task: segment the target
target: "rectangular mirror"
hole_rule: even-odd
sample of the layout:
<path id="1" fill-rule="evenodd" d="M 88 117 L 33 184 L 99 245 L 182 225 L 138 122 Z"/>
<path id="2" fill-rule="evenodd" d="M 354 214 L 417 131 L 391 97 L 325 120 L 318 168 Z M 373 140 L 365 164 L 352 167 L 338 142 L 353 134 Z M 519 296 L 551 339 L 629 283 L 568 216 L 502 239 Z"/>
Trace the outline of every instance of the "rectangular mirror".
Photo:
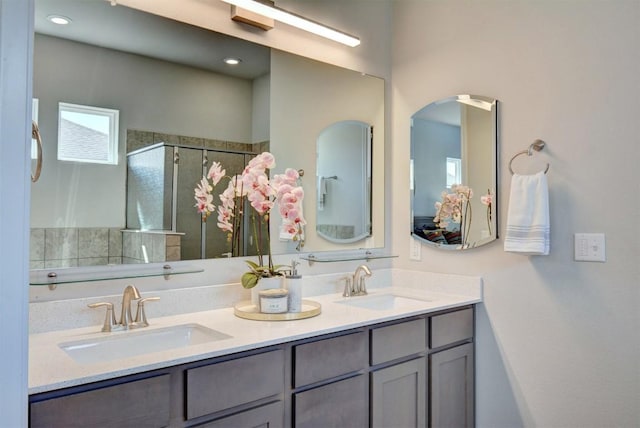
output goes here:
<path id="1" fill-rule="evenodd" d="M 34 55 L 34 97 L 39 99 L 39 125 L 44 141 L 44 164 L 40 181 L 32 187 L 30 268 L 36 269 L 195 259 L 203 256 L 197 248 L 180 247 L 194 234 L 191 218 L 201 218 L 194 207 L 193 190 L 203 170 L 203 152 L 210 163 L 215 154 L 231 167 L 241 167 L 253 155 L 269 149 L 276 157 L 276 174 L 289 167 L 306 171 L 301 181 L 305 191 L 306 243 L 303 251 L 325 251 L 384 247 L 384 80 L 297 56 L 121 6 L 112 7 L 105 0 L 36 0 Z M 320 238 L 316 232 L 316 141 L 322 129 L 339 120 L 359 120 L 372 125 L 376 131 L 373 148 L 372 181 L 372 234 L 354 243 L 336 243 Z M 57 160 L 58 108 L 59 102 L 119 110 L 119 140 L 117 164 L 89 164 Z M 163 175 L 155 185 L 144 192 L 146 197 L 164 201 L 163 194 L 171 192 L 170 221 L 141 234 L 139 203 L 128 198 L 127 186 L 134 182 L 130 168 L 132 153 L 146 152 L 157 145 L 166 147 L 155 170 L 174 161 L 175 149 L 180 154 L 183 170 L 194 164 L 186 179 Z M 274 254 L 292 253 L 296 245 L 285 240 L 271 243 Z M 227 257 L 224 247 L 211 244 L 205 258 Z M 51 15 L 66 15 L 73 21 L 61 27 L 46 19 Z M 235 67 L 224 64 L 223 59 L 237 55 L 242 61 Z M 190 224 L 189 229 L 179 230 L 182 224 Z M 160 207 L 149 212 L 158 215 Z"/>

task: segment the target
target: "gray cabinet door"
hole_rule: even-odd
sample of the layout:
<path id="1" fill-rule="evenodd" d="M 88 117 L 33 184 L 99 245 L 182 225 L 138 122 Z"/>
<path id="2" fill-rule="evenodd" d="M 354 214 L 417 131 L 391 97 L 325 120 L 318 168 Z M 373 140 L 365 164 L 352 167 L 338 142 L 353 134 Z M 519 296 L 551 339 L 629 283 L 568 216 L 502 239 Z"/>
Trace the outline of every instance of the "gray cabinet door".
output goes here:
<path id="1" fill-rule="evenodd" d="M 283 403 L 279 401 L 270 404 L 249 410 L 202 425 L 198 425 L 198 428 L 282 428 L 284 425 L 284 416 Z"/>
<path id="2" fill-rule="evenodd" d="M 474 351 L 472 342 L 453 348 L 432 354 L 430 358 L 430 426 L 441 428 L 458 428 L 474 426 Z"/>
<path id="3" fill-rule="evenodd" d="M 426 391 L 427 381 L 426 377 L 427 371 L 426 357 L 421 357 L 371 373 L 371 413 L 372 417 L 371 428 L 422 428 L 426 427 L 426 412 L 427 402 Z"/>
<path id="4" fill-rule="evenodd" d="M 369 424 L 369 402 L 367 377 L 363 374 L 350 378 L 295 394 L 294 399 L 294 428 L 367 428 Z"/>

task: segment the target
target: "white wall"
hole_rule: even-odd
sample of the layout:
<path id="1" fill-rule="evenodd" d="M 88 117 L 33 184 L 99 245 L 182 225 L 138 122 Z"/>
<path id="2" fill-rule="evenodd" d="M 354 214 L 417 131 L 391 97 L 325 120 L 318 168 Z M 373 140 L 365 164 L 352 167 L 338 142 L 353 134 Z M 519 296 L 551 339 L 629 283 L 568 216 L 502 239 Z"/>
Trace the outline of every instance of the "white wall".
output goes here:
<path id="1" fill-rule="evenodd" d="M 393 86 L 393 188 L 393 250 L 401 255 L 394 267 L 483 276 L 485 300 L 477 316 L 477 426 L 482 427 L 637 427 L 640 420 L 640 353 L 639 345 L 640 237 L 636 223 L 640 218 L 640 204 L 637 165 L 639 157 L 640 77 L 640 3 L 635 0 L 601 1 L 446 1 L 401 0 L 394 3 Z M 551 255 L 530 257 L 502 252 L 502 241 L 463 253 L 440 252 L 423 246 L 421 263 L 409 261 L 409 193 L 408 189 L 409 117 L 431 101 L 460 93 L 473 93 L 496 97 L 500 102 L 500 233 L 504 232 L 510 176 L 506 166 L 511 156 L 539 137 L 549 143 L 545 151 L 529 161 L 535 169 L 550 161 Z M 607 263 L 574 263 L 572 235 L 576 232 L 604 232 L 607 238 Z"/>
<path id="2" fill-rule="evenodd" d="M 270 127 L 269 123 L 270 117 L 269 107 L 270 101 L 270 73 L 253 80 L 252 93 L 253 96 L 251 117 L 252 121 L 252 143 L 258 143 L 270 140 Z"/>

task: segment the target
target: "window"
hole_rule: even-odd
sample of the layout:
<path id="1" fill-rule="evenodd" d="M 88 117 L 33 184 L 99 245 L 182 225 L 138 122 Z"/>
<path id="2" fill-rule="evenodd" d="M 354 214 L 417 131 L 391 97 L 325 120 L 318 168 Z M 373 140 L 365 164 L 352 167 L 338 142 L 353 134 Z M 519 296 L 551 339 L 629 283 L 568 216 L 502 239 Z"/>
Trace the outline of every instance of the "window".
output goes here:
<path id="1" fill-rule="evenodd" d="M 58 132 L 58 160 L 116 165 L 118 160 L 118 127 L 119 111 L 110 109 L 64 103 L 59 103 Z"/>
<path id="2" fill-rule="evenodd" d="M 446 157 L 446 184 L 447 188 L 451 188 L 453 184 L 461 184 L 461 159 L 457 158 L 452 158 Z"/>

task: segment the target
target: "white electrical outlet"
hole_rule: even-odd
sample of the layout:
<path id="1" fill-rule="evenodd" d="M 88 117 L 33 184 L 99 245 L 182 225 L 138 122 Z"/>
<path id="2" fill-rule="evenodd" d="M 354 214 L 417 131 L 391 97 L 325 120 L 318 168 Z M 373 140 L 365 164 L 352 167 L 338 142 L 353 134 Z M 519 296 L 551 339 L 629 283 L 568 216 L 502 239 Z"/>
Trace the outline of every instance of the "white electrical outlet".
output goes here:
<path id="1" fill-rule="evenodd" d="M 410 252 L 409 256 L 410 260 L 420 261 L 421 259 L 421 243 L 416 239 L 412 237 L 410 239 Z"/>
<path id="2" fill-rule="evenodd" d="M 574 236 L 574 257 L 575 261 L 581 261 L 604 262 L 606 261 L 605 241 L 605 235 L 602 233 L 576 233 Z"/>

